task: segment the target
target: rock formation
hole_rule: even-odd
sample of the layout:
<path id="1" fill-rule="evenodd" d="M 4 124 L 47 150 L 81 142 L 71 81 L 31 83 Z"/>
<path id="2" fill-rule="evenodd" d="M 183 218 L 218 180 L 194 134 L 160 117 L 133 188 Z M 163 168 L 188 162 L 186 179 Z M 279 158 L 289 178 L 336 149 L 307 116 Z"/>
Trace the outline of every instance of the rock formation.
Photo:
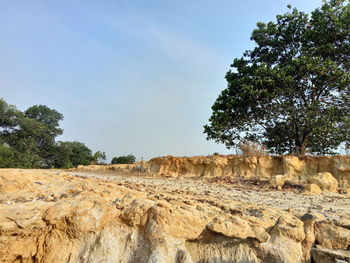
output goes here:
<path id="1" fill-rule="evenodd" d="M 116 171 L 128 171 L 129 181 L 125 181 L 111 173 L 103 177 L 90 172 L 90 178 L 84 177 L 77 171 L 64 172 L 52 171 L 0 169 L 0 262 L 47 263 L 95 263 L 99 262 L 192 263 L 232 262 L 245 263 L 349 262 L 350 232 L 350 207 L 346 208 L 342 214 L 328 212 L 327 216 L 304 209 L 279 209 L 272 206 L 252 204 L 244 200 L 233 200 L 207 190 L 186 187 L 191 181 L 186 181 L 179 187 L 167 182 L 161 174 L 173 173 L 196 174 L 209 172 L 223 174 L 233 169 L 228 163 L 233 162 L 240 163 L 239 171 L 259 171 L 267 177 L 267 170 L 274 174 L 289 174 L 284 169 L 272 166 L 278 162 L 272 158 L 265 162 L 257 158 L 246 164 L 248 168 L 244 168 L 241 160 L 219 157 L 204 165 L 205 159 L 171 161 L 179 164 L 173 167 L 160 162 L 156 165 L 156 159 L 147 164 L 138 164 L 130 166 L 113 166 Z M 301 168 L 294 174 L 303 178 L 305 169 L 319 172 L 321 168 Z M 199 186 L 211 187 L 201 179 L 187 179 L 193 181 Z M 350 200 L 336 193 L 330 193 L 329 199 L 344 198 L 345 203 Z M 332 170 L 336 178 L 349 175 L 334 172 L 340 165 Z M 158 175 L 138 174 L 150 169 Z M 79 170 L 99 170 L 90 167 Z M 134 169 L 145 169 L 131 174 Z M 341 161 L 329 160 L 329 164 Z M 342 168 L 349 162 L 343 161 Z M 108 166 L 98 169 L 112 169 Z"/>
<path id="2" fill-rule="evenodd" d="M 193 177 L 236 176 L 250 178 L 270 179 L 273 176 L 279 175 L 284 180 L 288 180 L 296 182 L 307 183 L 311 176 L 317 175 L 325 179 L 329 174 L 336 179 L 338 184 L 345 190 L 350 186 L 350 156 L 306 156 L 302 157 L 290 156 L 241 156 L 231 155 L 227 156 L 221 155 L 212 155 L 214 156 L 180 157 L 167 156 L 154 158 L 147 162 L 124 165 L 107 165 L 101 169 L 119 171 L 121 172 L 130 171 L 144 173 L 148 173 L 176 177 Z M 82 170 L 100 170 L 102 166 L 84 166 L 78 167 Z M 325 189 L 334 191 L 334 185 L 332 189 Z"/>

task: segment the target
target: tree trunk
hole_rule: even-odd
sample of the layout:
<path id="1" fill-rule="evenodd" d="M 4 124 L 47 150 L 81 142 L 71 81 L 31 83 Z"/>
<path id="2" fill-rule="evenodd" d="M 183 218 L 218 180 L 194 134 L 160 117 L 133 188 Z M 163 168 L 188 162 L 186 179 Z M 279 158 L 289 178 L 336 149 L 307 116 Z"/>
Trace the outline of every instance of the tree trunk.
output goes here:
<path id="1" fill-rule="evenodd" d="M 297 155 L 302 156 L 306 154 L 307 146 L 308 142 L 308 138 L 309 134 L 308 133 L 304 133 L 303 136 L 302 140 L 298 142 L 296 146 L 297 150 Z"/>

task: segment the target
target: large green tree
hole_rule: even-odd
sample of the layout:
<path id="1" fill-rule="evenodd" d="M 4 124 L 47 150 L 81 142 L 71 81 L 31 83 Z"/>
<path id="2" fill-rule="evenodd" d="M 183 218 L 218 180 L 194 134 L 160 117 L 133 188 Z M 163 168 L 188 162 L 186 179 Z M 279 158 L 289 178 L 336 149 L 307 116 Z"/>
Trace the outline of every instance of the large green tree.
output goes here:
<path id="1" fill-rule="evenodd" d="M 63 119 L 63 115 L 55 110 L 43 105 L 38 105 L 30 107 L 24 112 L 19 111 L 15 106 L 7 104 L 4 99 L 0 99 L 0 131 L 1 158 L 2 167 L 44 168 L 53 166 L 55 156 L 53 148 L 57 147 L 55 140 L 56 136 L 62 134 L 62 129 L 59 128 L 59 122 Z"/>
<path id="2" fill-rule="evenodd" d="M 54 109 L 49 108 L 45 105 L 35 105 L 28 108 L 24 113 L 25 117 L 35 121 L 38 125 L 37 129 L 30 129 L 29 131 L 35 141 L 35 145 L 39 152 L 39 156 L 45 160 L 45 167 L 51 167 L 53 164 L 55 156 L 54 153 L 54 149 L 56 146 L 55 138 L 63 133 L 63 129 L 59 128 L 59 122 L 63 120 L 63 115 Z"/>
<path id="3" fill-rule="evenodd" d="M 3 130 L 1 134 L 3 141 L 13 149 L 21 154 L 19 160 L 20 166 L 29 168 L 50 167 L 52 166 L 54 159 L 53 149 L 56 145 L 55 138 L 64 131 L 59 127 L 59 122 L 63 119 L 63 115 L 55 110 L 43 105 L 36 105 L 29 108 L 23 113 L 8 105 L 4 115 L 4 119 L 9 121 L 2 123 Z"/>
<path id="4" fill-rule="evenodd" d="M 219 143 L 224 143 L 228 148 L 235 147 L 243 139 L 253 140 L 266 144 L 270 152 L 282 154 L 286 153 L 301 154 L 308 152 L 318 154 L 332 153 L 342 143 L 350 142 L 350 8 L 349 1 L 341 0 L 325 1 L 321 7 L 314 10 L 310 15 L 288 6 L 289 11 L 282 15 L 278 15 L 275 21 L 267 23 L 258 23 L 256 28 L 253 32 L 251 38 L 256 44 L 255 49 L 246 51 L 241 58 L 235 59 L 226 75 L 228 86 L 221 93 L 212 107 L 213 112 L 208 125 L 204 126 L 204 131 L 207 135 L 207 139 L 212 139 Z"/>
<path id="5" fill-rule="evenodd" d="M 92 163 L 102 163 L 106 158 L 105 152 L 97 151 L 93 156 L 91 151 L 85 144 L 76 141 L 72 142 L 56 142 L 56 137 L 64 132 L 60 127 L 59 124 L 63 117 L 61 113 L 44 105 L 35 105 L 30 107 L 24 112 L 19 111 L 15 106 L 7 104 L 4 100 L 0 98 L 0 168 L 9 167 L 36 168 L 69 168 L 81 165 L 88 165 Z"/>

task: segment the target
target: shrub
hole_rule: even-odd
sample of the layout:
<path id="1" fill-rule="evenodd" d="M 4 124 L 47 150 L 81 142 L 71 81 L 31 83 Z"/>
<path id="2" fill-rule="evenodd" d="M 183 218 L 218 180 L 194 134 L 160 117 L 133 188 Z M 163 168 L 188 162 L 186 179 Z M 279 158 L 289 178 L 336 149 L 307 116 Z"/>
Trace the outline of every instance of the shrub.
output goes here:
<path id="1" fill-rule="evenodd" d="M 240 150 L 242 155 L 249 156 L 260 156 L 267 155 L 267 153 L 266 146 L 252 141 L 247 140 L 243 140 L 239 145 L 239 150 Z"/>
<path id="2" fill-rule="evenodd" d="M 136 157 L 131 154 L 130 154 L 126 156 L 124 156 L 114 157 L 111 162 L 111 164 L 130 164 L 135 163 L 136 159 Z"/>

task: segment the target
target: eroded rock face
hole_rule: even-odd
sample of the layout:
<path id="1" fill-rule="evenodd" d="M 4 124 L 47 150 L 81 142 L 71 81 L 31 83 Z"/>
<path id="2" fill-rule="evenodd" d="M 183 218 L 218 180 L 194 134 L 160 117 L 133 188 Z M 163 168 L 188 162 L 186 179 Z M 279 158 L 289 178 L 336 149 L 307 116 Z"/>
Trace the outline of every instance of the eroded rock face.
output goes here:
<path id="1" fill-rule="evenodd" d="M 161 184 L 147 189 L 141 184 L 130 186 L 119 182 L 90 178 L 82 178 L 62 173 L 32 170 L 0 170 L 0 262 L 53 263 L 95 263 L 99 262 L 118 263 L 125 262 L 166 263 L 170 262 L 189 263 L 236 262 L 245 263 L 249 262 L 284 263 L 310 262 L 312 257 L 316 263 L 329 256 L 323 249 L 340 252 L 348 248 L 350 240 L 345 221 L 335 224 L 319 215 L 309 214 L 293 214 L 283 210 L 236 201 L 230 201 L 210 196 L 203 197 L 195 192 L 182 191 L 178 188 L 174 191 L 165 191 Z M 342 255 L 335 259 L 346 258 Z"/>
<path id="2" fill-rule="evenodd" d="M 179 157 L 167 156 L 154 158 L 147 162 L 143 162 L 132 164 L 100 166 L 96 165 L 78 167 L 81 170 L 111 170 L 126 173 L 131 171 L 142 173 L 149 173 L 168 176 L 177 177 L 226 176 L 238 176 L 248 178 L 253 177 L 263 179 L 270 179 L 274 187 L 282 186 L 285 180 L 302 183 L 306 183 L 310 177 L 317 175 L 310 183 L 314 183 L 324 190 L 336 192 L 339 184 L 345 193 L 350 186 L 350 156 L 307 156 L 303 157 L 289 156 L 257 156 L 213 155 L 215 156 L 183 157 Z M 275 179 L 271 177 L 278 175 Z M 315 179 L 320 176 L 320 180 Z M 337 182 L 334 181 L 334 177 Z"/>

